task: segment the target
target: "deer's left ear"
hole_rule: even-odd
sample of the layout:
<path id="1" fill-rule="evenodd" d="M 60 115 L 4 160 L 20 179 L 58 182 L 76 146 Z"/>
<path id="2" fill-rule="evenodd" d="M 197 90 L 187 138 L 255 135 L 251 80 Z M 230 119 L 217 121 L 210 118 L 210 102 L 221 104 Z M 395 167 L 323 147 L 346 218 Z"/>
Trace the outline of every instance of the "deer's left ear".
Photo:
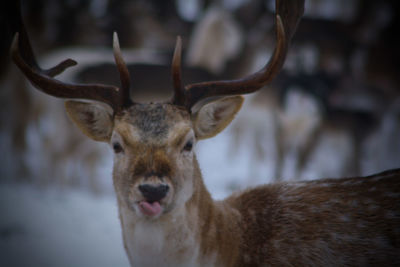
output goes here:
<path id="1" fill-rule="evenodd" d="M 216 135 L 226 128 L 233 119 L 237 113 L 240 109 L 244 100 L 243 96 L 234 96 L 232 97 L 226 97 L 212 102 L 205 105 L 194 115 L 193 119 L 194 129 L 197 139 L 205 139 L 210 138 Z"/>

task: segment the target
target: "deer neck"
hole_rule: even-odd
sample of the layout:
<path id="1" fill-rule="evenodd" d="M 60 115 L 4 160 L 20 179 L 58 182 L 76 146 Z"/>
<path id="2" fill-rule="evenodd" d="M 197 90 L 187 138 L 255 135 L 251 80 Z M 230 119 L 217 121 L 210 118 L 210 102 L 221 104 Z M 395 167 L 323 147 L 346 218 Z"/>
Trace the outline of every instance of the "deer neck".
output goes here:
<path id="1" fill-rule="evenodd" d="M 219 266 L 223 261 L 225 266 L 227 261 L 235 261 L 232 252 L 238 248 L 239 238 L 235 233 L 237 224 L 233 223 L 239 219 L 236 213 L 227 205 L 222 202 L 214 201 L 205 186 L 196 160 L 194 160 L 194 191 L 192 196 L 184 206 L 177 208 L 155 220 L 138 219 L 122 202 L 118 201 L 125 248 L 132 266 L 154 266 L 158 264 L 164 266 L 209 266 Z"/>

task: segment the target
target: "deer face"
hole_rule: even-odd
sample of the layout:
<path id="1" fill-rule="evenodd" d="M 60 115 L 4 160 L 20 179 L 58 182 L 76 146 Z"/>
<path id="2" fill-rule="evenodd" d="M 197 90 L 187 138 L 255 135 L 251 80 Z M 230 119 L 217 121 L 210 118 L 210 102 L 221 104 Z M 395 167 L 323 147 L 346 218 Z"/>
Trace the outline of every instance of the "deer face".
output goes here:
<path id="1" fill-rule="evenodd" d="M 19 22 L 19 32 L 15 35 L 11 48 L 11 58 L 36 89 L 53 96 L 62 98 L 94 100 L 106 104 L 107 108 L 98 104 L 78 101 L 66 101 L 67 112 L 71 118 L 86 135 L 95 140 L 110 143 L 115 152 L 114 169 L 114 185 L 120 205 L 132 210 L 137 217 L 157 218 L 184 205 L 196 190 L 196 179 L 202 178 L 195 175 L 196 159 L 192 149 L 197 140 L 213 137 L 227 126 L 240 108 L 243 101 L 242 96 L 225 97 L 202 106 L 198 112 L 192 114 L 192 108 L 204 100 L 216 97 L 244 94 L 255 92 L 271 81 L 279 72 L 283 65 L 290 41 L 303 10 L 302 1 L 291 3 L 289 8 L 286 2 L 277 1 L 276 29 L 277 35 L 277 42 L 273 55 L 267 64 L 259 71 L 241 79 L 203 82 L 184 85 L 181 78 L 181 39 L 178 37 L 172 63 L 172 74 L 174 90 L 173 98 L 169 102 L 156 104 L 139 104 L 134 102 L 130 96 L 130 75 L 122 57 L 117 34 L 114 33 L 113 47 L 116 64 L 120 75 L 121 87 L 101 84 L 76 84 L 59 81 L 53 77 L 77 63 L 70 58 L 49 69 L 41 69 L 36 60 L 21 18 Z M 200 176 L 199 170 L 196 175 Z"/>
<path id="2" fill-rule="evenodd" d="M 182 208 L 191 197 L 195 190 L 196 179 L 202 179 L 196 176 L 194 147 L 197 140 L 214 136 L 225 128 L 232 120 L 240 108 L 243 101 L 241 96 L 223 98 L 207 104 L 194 114 L 190 114 L 186 109 L 167 103 L 143 104 L 135 104 L 113 118 L 112 113 L 98 104 L 73 101 L 66 101 L 67 112 L 71 118 L 85 134 L 94 140 L 108 142 L 114 151 L 114 162 L 113 175 L 114 185 L 120 204 L 134 212 L 135 216 L 142 218 L 156 219 L 164 214 Z"/>

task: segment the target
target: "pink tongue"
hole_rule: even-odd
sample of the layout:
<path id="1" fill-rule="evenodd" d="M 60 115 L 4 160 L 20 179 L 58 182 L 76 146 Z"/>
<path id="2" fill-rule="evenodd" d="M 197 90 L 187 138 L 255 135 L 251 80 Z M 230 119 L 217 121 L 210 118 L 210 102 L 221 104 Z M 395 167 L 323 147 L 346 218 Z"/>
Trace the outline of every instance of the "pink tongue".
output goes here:
<path id="1" fill-rule="evenodd" d="M 161 207 L 159 203 L 159 202 L 155 201 L 157 202 L 150 203 L 146 201 L 141 201 L 139 204 L 139 206 L 142 212 L 146 215 L 151 216 L 155 216 L 161 213 Z"/>

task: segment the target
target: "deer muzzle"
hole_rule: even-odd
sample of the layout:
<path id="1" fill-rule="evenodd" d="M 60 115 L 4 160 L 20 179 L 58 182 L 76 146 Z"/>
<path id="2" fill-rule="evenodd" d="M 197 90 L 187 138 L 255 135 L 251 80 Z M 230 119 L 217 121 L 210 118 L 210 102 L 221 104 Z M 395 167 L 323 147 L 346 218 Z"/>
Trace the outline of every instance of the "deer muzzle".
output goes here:
<path id="1" fill-rule="evenodd" d="M 169 190 L 169 186 L 164 184 L 155 185 L 147 184 L 140 184 L 138 188 L 141 193 L 148 203 L 158 202 L 164 198 L 167 194 Z"/>

